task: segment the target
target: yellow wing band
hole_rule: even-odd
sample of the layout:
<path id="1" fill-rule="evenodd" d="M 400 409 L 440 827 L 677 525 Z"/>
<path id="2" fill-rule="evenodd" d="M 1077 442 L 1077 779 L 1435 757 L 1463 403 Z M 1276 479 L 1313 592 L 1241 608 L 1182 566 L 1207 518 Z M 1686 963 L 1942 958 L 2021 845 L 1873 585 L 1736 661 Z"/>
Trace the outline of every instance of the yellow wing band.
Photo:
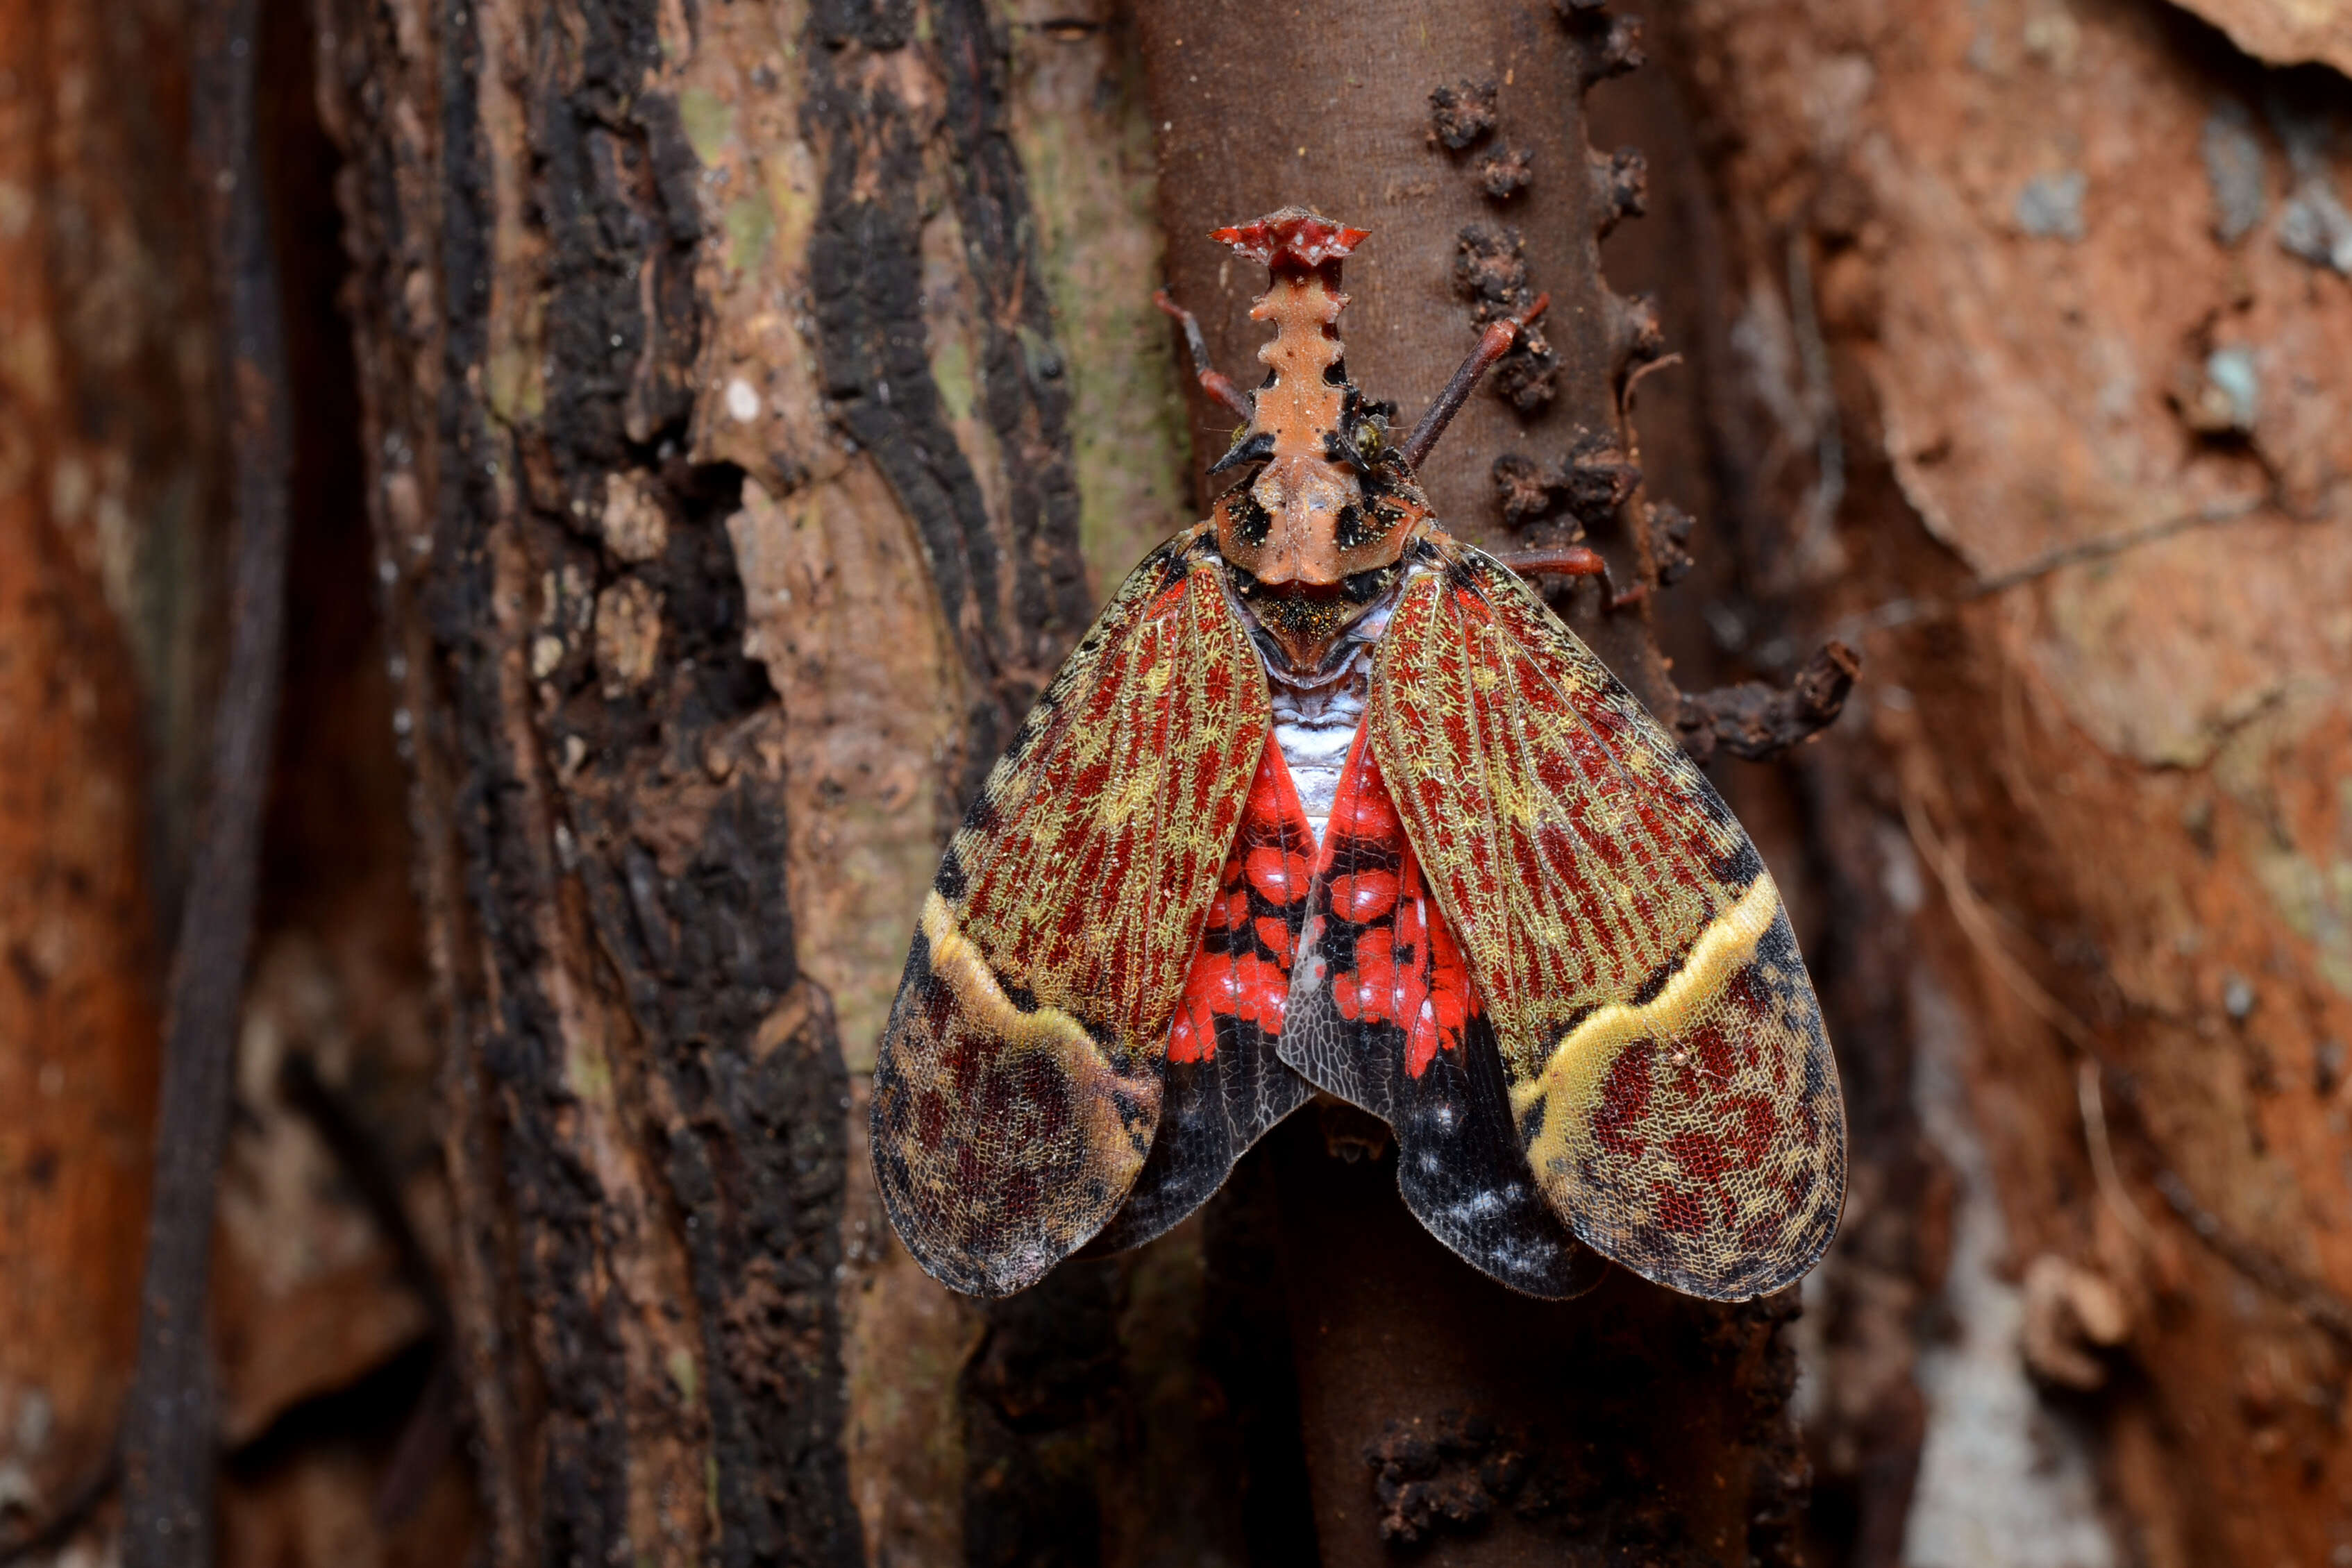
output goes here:
<path id="1" fill-rule="evenodd" d="M 992 1041 L 992 1051 L 1000 1058 L 1042 1054 L 1068 1082 L 1087 1125 L 1084 1146 L 1097 1173 L 1111 1182 L 1130 1182 L 1149 1152 L 1149 1135 L 1139 1138 L 1119 1112 L 1121 1100 L 1132 1104 L 1148 1099 L 1155 1114 L 1159 1084 L 1152 1074 L 1121 1075 L 1082 1024 L 1068 1012 L 1047 1005 L 1024 1011 L 1005 992 L 982 949 L 961 932 L 948 903 L 935 889 L 926 894 L 919 925 L 929 949 L 931 972 L 954 996 L 961 1026 Z"/>
<path id="2" fill-rule="evenodd" d="M 1638 1040 L 1673 1035 L 1686 1022 L 1701 1015 L 1736 972 L 1750 961 L 1780 908 L 1777 889 L 1769 874 L 1759 873 L 1740 899 L 1708 924 L 1662 991 L 1646 1003 L 1612 1002 L 1595 1010 L 1562 1036 L 1539 1073 L 1510 1089 L 1513 1114 L 1522 1124 L 1540 1103 L 1547 1112 L 1539 1136 L 1528 1151 L 1530 1164 L 1539 1174 L 1568 1155 L 1570 1130 L 1582 1131 L 1599 1106 L 1602 1082 L 1622 1050 Z"/>

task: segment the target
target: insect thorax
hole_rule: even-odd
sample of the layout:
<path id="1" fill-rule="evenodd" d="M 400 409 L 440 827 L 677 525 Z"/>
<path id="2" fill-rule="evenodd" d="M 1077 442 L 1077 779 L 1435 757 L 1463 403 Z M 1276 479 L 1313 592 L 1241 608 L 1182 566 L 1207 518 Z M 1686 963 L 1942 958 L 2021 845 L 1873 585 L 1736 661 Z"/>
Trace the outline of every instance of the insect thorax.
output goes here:
<path id="1" fill-rule="evenodd" d="M 1394 405 L 1366 400 L 1348 374 L 1337 322 L 1349 299 L 1339 287 L 1340 262 L 1362 235 L 1296 207 L 1213 235 L 1269 267 L 1269 285 L 1252 308 L 1252 319 L 1273 322 L 1276 335 L 1258 350 L 1268 375 L 1252 396 L 1253 413 L 1212 474 L 1242 469 L 1245 476 L 1215 503 L 1216 537 L 1244 606 L 1298 670 L 1323 668 L 1343 633 L 1394 585 L 1405 538 L 1428 509 L 1413 475 L 1388 433 Z"/>

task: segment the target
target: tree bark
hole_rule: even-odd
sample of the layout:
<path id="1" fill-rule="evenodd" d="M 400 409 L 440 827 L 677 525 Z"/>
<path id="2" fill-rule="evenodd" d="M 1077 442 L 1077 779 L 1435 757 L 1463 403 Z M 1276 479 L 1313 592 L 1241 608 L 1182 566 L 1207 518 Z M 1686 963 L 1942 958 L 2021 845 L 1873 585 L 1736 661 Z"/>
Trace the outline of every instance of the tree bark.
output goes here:
<path id="1" fill-rule="evenodd" d="M 1416 1533 L 1427 1561 L 2327 1562 L 2352 1550 L 2340 1406 L 2352 1365 L 2346 774 L 2351 316 L 2342 30 L 2278 0 L 1702 1 L 1652 18 L 1641 71 L 1632 33 L 1576 0 L 1276 9 L 1085 0 L 312 0 L 320 111 L 339 146 L 354 372 L 304 349 L 323 314 L 298 279 L 291 332 L 304 387 L 357 379 L 369 559 L 333 526 L 349 497 L 304 469 L 333 399 L 299 408 L 295 649 L 222 1230 L 228 1556 L 312 1563 L 455 1552 L 474 1521 L 446 1494 L 404 1545 L 366 1518 L 379 1479 L 413 1502 L 446 1440 L 427 1401 L 438 1186 L 396 1134 L 385 1173 L 325 1151 L 341 1093 L 397 1134 L 422 946 L 436 1019 L 453 1350 L 490 1561 L 1147 1564 L 1389 1561 Z M 1072 1262 L 1021 1298 L 981 1307 L 940 1290 L 895 1246 L 864 1166 L 864 1080 L 942 838 L 1035 688 L 1142 550 L 1198 514 L 1226 420 L 1196 396 L 1150 291 L 1164 282 L 1201 315 L 1223 371 L 1254 381 L 1249 277 L 1202 231 L 1298 199 L 1374 232 L 1349 268 L 1351 368 L 1411 419 L 1491 316 L 1551 293 L 1543 336 L 1448 433 L 1427 474 L 1446 523 L 1485 544 L 1600 549 L 1612 579 L 1559 590 L 1562 612 L 1715 769 L 1787 894 L 1838 1046 L 1855 1155 L 1844 1230 L 1802 1300 L 1723 1311 L 1613 1276 L 1582 1301 L 1540 1306 L 1488 1288 L 1402 1216 L 1377 1128 L 1319 1106 L 1282 1129 L 1199 1218 L 1139 1254 Z M 182 898 L 222 631 L 222 477 L 175 9 L 0 5 L 0 700 L 20 754 L 1 794 L 0 996 L 0 1550 L 99 1470 L 121 1392 L 154 1069 L 157 909 Z M 386 861 L 385 736 L 404 767 L 422 938 Z M 1867 659 L 1846 719 L 1775 768 L 1729 761 L 1819 727 L 1849 675 L 1832 639 Z M 393 1193 L 422 1221 L 403 1266 Z M 282 254 L 331 242 L 313 209 Z M 281 1081 L 331 1096 L 302 1122 Z"/>
<path id="2" fill-rule="evenodd" d="M 756 28 L 757 46 L 723 47 L 658 5 L 454 7 L 436 13 L 319 6 L 325 116 L 352 155 L 343 200 L 361 283 L 357 330 L 372 493 L 415 776 L 428 933 L 448 1030 L 446 1143 L 459 1219 L 457 1302 L 464 1375 L 481 1446 L 493 1558 L 845 1562 L 856 1553 L 839 1447 L 839 1236 L 845 1086 L 829 1001 L 796 965 L 786 874 L 782 715 L 745 648 L 745 593 L 728 532 L 755 481 L 698 438 L 698 397 L 724 392 L 698 361 L 712 340 L 705 239 L 724 233 L 692 141 L 719 108 L 690 69 L 723 68 L 735 86 L 786 39 L 745 8 L 705 14 L 701 26 Z"/>
<path id="3" fill-rule="evenodd" d="M 1311 1117 L 1198 1221 L 1138 1256 L 1066 1265 L 1034 1292 L 982 1309 L 945 1295 L 889 1239 L 863 1166 L 863 1086 L 920 890 L 961 804 L 1109 584 L 1193 509 L 1171 337 L 1149 303 L 1161 256 L 1235 370 L 1248 281 L 1222 278 L 1197 231 L 1300 196 L 1376 230 L 1377 270 L 1357 272 L 1359 373 L 1416 406 L 1475 340 L 1473 313 L 1552 290 L 1551 363 L 1512 370 L 1525 409 L 1482 396 L 1440 449 L 1432 490 L 1465 533 L 1496 536 L 1497 455 L 1524 455 L 1544 496 L 1517 517 L 1530 544 L 1594 538 L 1622 586 L 1654 583 L 1662 561 L 1620 403 L 1658 343 L 1645 310 L 1601 286 L 1592 236 L 1638 204 L 1638 166 L 1588 157 L 1577 106 L 1583 84 L 1631 63 L 1632 37 L 1607 18 L 1498 0 L 1400 60 L 1399 17 L 1349 16 L 1315 40 L 1100 6 L 498 3 L 430 12 L 316 0 L 323 114 L 341 145 L 373 516 L 400 680 L 428 936 L 447 1040 L 446 1148 L 459 1219 L 457 1312 L 496 1562 L 627 1552 L 740 1562 L 1150 1563 L 1202 1560 L 1378 1559 L 1381 1471 L 1366 1452 L 1454 1420 L 1446 1464 L 1497 1463 L 1489 1531 L 1445 1548 L 1492 1562 L 1607 1538 L 1712 1562 L 1777 1553 L 1798 1478 L 1773 1310 L 1698 1308 L 1626 1280 L 1566 1309 L 1519 1303 L 1420 1248 L 1382 1168 L 1333 1166 Z M 1537 183 L 1493 206 L 1472 159 L 1428 145 L 1433 87 L 1503 78 L 1504 149 L 1527 148 Z M 1678 701 L 1639 611 L 1604 615 L 1597 586 L 1562 602 L 1663 714 Z M 1383 1381 L 1376 1343 L 1402 1323 L 1442 1351 L 1411 1381 Z M 1331 98 L 1349 77 L 1362 141 L 1334 141 Z M 1664 1448 L 1633 1454 L 1608 1435 L 1631 1420 Z M 1168 174 L 1154 209 L 1153 123 Z"/>
<path id="4" fill-rule="evenodd" d="M 1689 198 L 1663 214 L 1664 254 L 1625 263 L 1664 280 L 1666 323 L 1703 382 L 1673 482 L 1707 501 L 1736 552 L 1709 583 L 1707 622 L 1668 632 L 1687 660 L 1778 674 L 1824 633 L 1856 643 L 1869 662 L 1855 713 L 1796 769 L 1778 808 L 1738 799 L 1745 816 L 1786 823 L 1811 867 L 1819 967 L 1854 1118 L 1857 1167 L 1842 1243 L 1808 1292 L 1808 1440 L 1822 1479 L 1812 1549 L 1851 1563 L 2326 1561 L 2347 1551 L 2339 1405 L 2347 1370 L 2344 1046 L 2352 1007 L 2342 899 L 2345 640 L 2347 300 L 2319 217 L 2342 171 L 2343 80 L 2325 70 L 2270 71 L 2165 4 L 1833 6 L 1769 1 L 1684 7 L 1664 37 L 1669 98 L 1642 118 L 1685 126 Z M 2277 7 L 2197 5 L 2283 65 L 2299 59 Z M 1719 274 L 1675 267 L 1679 255 L 1721 256 Z"/>
<path id="5" fill-rule="evenodd" d="M 152 1146 L 159 1036 L 156 907 L 177 885 L 172 863 L 186 840 L 173 792 L 204 688 L 206 507 L 214 484 L 203 275 L 186 239 L 194 214 L 179 141 L 187 93 L 173 13 L 22 3 L 0 9 L 0 729 L 9 747 L 0 775 L 0 1547 L 58 1518 L 105 1471 L 129 1369 Z"/>

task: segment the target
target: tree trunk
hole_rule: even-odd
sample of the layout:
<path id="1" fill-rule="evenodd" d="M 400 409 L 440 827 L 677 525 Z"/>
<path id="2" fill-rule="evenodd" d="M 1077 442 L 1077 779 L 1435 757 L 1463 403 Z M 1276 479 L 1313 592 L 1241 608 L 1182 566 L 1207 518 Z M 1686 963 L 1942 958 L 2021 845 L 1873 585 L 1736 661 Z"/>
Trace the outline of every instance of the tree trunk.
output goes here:
<path id="1" fill-rule="evenodd" d="M 1614 295 L 1601 278 L 1597 238 L 1640 204 L 1638 162 L 1590 152 L 1582 111 L 1586 89 L 1637 62 L 1636 35 L 1601 12 L 1565 15 L 1548 3 L 1490 3 L 1435 16 L 1416 5 L 1357 5 L 1296 27 L 1243 5 L 1149 8 L 1140 26 L 1162 152 L 1160 199 L 1173 292 L 1198 311 L 1219 364 L 1244 385 L 1265 329 L 1246 318 L 1262 281 L 1202 233 L 1301 198 L 1373 234 L 1349 268 L 1349 371 L 1413 419 L 1475 340 L 1479 321 L 1549 292 L 1542 362 L 1502 365 L 1421 469 L 1434 507 L 1454 531 L 1492 548 L 1590 541 L 1612 559 L 1615 582 L 1655 588 L 1660 565 L 1622 404 L 1632 380 L 1660 353 L 1649 302 Z M 1546 1563 L 1609 1542 L 1693 1563 L 1777 1561 L 1802 1476 L 1785 1408 L 1794 1366 L 1770 1342 L 1790 1302 L 1719 1309 L 1614 1272 L 1595 1294 L 1560 1305 L 1527 1301 L 1481 1277 L 1420 1230 L 1396 1197 L 1393 1158 L 1358 1160 L 1364 1127 L 1330 1112 L 1298 1118 L 1272 1140 L 1308 1469 L 1324 1562 L 1378 1563 L 1390 1542 L 1441 1541 L 1448 1563 Z M 1642 608 L 1611 610 L 1589 579 L 1558 607 L 1669 725 L 1681 706 Z M 1507 518 L 1500 487 L 1517 470 L 1607 476 L 1566 504 Z M 1223 452 L 1231 418 L 1203 396 L 1194 398 L 1196 471 Z M 1479 108 L 1467 126 L 1435 112 L 1447 92 Z"/>
<path id="2" fill-rule="evenodd" d="M 509 0 L 436 7 L 314 0 L 323 115 L 340 144 L 368 482 L 446 1061 L 443 1134 L 457 1216 L 455 1313 L 495 1560 L 1098 1563 L 1384 1561 L 1381 1523 L 1465 1564 L 1635 1550 L 1673 1561 L 2325 1561 L 2347 1336 L 2340 1153 L 2347 1106 L 2341 720 L 2345 321 L 2329 160 L 2340 81 L 2263 71 L 2156 0 L 1848 9 L 1805 0 L 1706 0 L 1652 30 L 1653 67 L 1594 96 L 1592 123 L 1652 152 L 1656 215 L 1593 242 L 1642 204 L 1639 160 L 1589 155 L 1583 88 L 1633 61 L 1633 36 L 1591 6 L 1487 0 L 1434 17 L 1383 3 L 1295 18 L 1220 3 Z M 1786 680 L 1831 635 L 1865 647 L 1867 709 L 1785 768 L 1720 772 L 1785 889 L 1823 994 L 1853 1113 L 1855 1180 L 1844 1235 L 1789 1334 L 1790 1301 L 1723 1311 L 1615 1276 L 1583 1301 L 1544 1307 L 1495 1291 L 1409 1225 L 1364 1125 L 1317 1108 L 1281 1131 L 1199 1218 L 1135 1256 L 1068 1263 L 1031 1293 L 982 1308 L 935 1287 L 890 1239 L 864 1164 L 864 1081 L 940 843 L 1036 687 L 1142 549 L 1198 513 L 1222 429 L 1149 300 L 1162 280 L 1200 314 L 1223 371 L 1252 380 L 1247 278 L 1202 233 L 1296 199 L 1374 231 L 1349 271 L 1351 368 L 1414 413 L 1472 341 L 1474 315 L 1551 293 L 1547 361 L 1521 358 L 1448 434 L 1427 476 L 1447 523 L 1481 541 L 1593 544 L 1648 601 L 1611 612 L 1591 581 L 1559 600 L 1574 625 L 1698 748 L 1752 710 L 1678 694 L 1748 675 Z M 1801 1352 L 1806 1444 L 1823 1485 L 1809 1515 L 1789 1402 Z M 1666 501 L 1703 514 L 1698 573 L 1674 593 L 1685 527 Z M 2264 40 L 2263 5 L 2216 19 Z"/>
<path id="3" fill-rule="evenodd" d="M 2352 1552 L 2340 1407 L 2352 1351 L 2343 1053 L 2352 1013 L 2344 883 L 2347 545 L 2348 250 L 2329 250 L 2347 96 L 2331 72 L 2273 70 L 2157 0 L 1872 7 L 1712 1 L 1678 11 L 1639 124 L 1683 137 L 1678 199 L 1623 270 L 1661 279 L 1668 328 L 1699 380 L 1673 482 L 1708 502 L 1737 557 L 1705 581 L 1706 621 L 1668 636 L 1685 661 L 1782 671 L 1811 636 L 1854 640 L 1870 660 L 1854 714 L 1792 772 L 1784 805 L 1738 800 L 1744 815 L 1787 821 L 1812 871 L 1817 961 L 1854 1117 L 1857 1166 L 1841 1246 L 1807 1290 L 1808 1437 L 1819 1476 L 1812 1549 L 1856 1563 L 2324 1562 Z M 2199 5 L 2253 47 L 2296 48 L 2282 6 Z"/>
<path id="4" fill-rule="evenodd" d="M 1643 1541 L 1706 1562 L 1770 1551 L 1794 1483 L 1770 1312 L 1701 1309 L 1626 1280 L 1566 1309 L 1508 1300 L 1406 1231 L 1386 1172 L 1333 1166 L 1311 1118 L 1201 1221 L 1134 1258 L 1069 1264 L 1033 1293 L 983 1309 L 946 1296 L 896 1249 L 863 1170 L 862 1091 L 916 903 L 948 824 L 1099 597 L 1147 545 L 1192 516 L 1170 335 L 1148 301 L 1160 277 L 1143 75 L 1171 172 L 1160 198 L 1179 291 L 1204 307 L 1229 366 L 1247 359 L 1239 303 L 1197 231 L 1302 194 L 1380 233 L 1356 331 L 1369 379 L 1417 404 L 1475 337 L 1454 278 L 1465 225 L 1487 222 L 1488 303 L 1549 287 L 1558 366 L 1524 366 L 1526 409 L 1477 403 L 1431 472 L 1434 493 L 1474 538 L 1495 527 L 1494 457 L 1507 447 L 1600 476 L 1590 516 L 1625 583 L 1655 575 L 1617 405 L 1630 371 L 1656 350 L 1641 312 L 1601 288 L 1590 236 L 1632 201 L 1625 164 L 1595 180 L 1574 106 L 1626 37 L 1500 0 L 1403 66 L 1370 15 L 1331 35 L 1377 133 L 1352 146 L 1240 21 L 1179 44 L 1171 15 L 1062 8 L 492 5 L 431 15 L 319 3 L 324 112 L 343 146 L 373 509 L 404 687 L 430 942 L 449 1033 L 446 1143 L 460 1220 L 457 1311 L 498 1561 L 639 1552 L 736 1562 L 1295 1561 L 1318 1527 L 1328 1562 L 1378 1560 L 1381 1476 L 1368 1449 L 1460 1417 L 1471 1463 L 1525 1452 L 1529 1481 L 1496 1480 L 1483 1560 L 1518 1561 L 1540 1541 Z M 1426 146 L 1432 88 L 1504 78 L 1505 144 L 1531 148 L 1537 185 L 1490 208 L 1465 161 Z M 1637 613 L 1606 620 L 1587 591 L 1578 618 L 1662 708 L 1674 698 Z M 1451 1349 L 1408 1385 L 1377 1378 L 1375 1299 Z M 1171 76 L 1198 57 L 1219 93 L 1186 95 Z M 1625 1421 L 1654 1430 L 1659 1451 L 1624 1455 Z M 1301 1335 L 1302 1437 L 1285 1324 Z"/>

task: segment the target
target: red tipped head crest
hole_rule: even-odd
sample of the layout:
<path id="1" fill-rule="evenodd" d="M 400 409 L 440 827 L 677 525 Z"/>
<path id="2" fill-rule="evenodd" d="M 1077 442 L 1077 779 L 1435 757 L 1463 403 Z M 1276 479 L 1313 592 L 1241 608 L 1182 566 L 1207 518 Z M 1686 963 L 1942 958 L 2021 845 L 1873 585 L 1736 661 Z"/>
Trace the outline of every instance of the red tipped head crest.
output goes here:
<path id="1" fill-rule="evenodd" d="M 1304 208 L 1292 205 L 1248 224 L 1213 231 L 1211 240 L 1234 246 L 1236 254 L 1272 267 L 1286 263 L 1310 269 L 1345 257 L 1369 235 L 1369 231 L 1343 226 Z"/>

